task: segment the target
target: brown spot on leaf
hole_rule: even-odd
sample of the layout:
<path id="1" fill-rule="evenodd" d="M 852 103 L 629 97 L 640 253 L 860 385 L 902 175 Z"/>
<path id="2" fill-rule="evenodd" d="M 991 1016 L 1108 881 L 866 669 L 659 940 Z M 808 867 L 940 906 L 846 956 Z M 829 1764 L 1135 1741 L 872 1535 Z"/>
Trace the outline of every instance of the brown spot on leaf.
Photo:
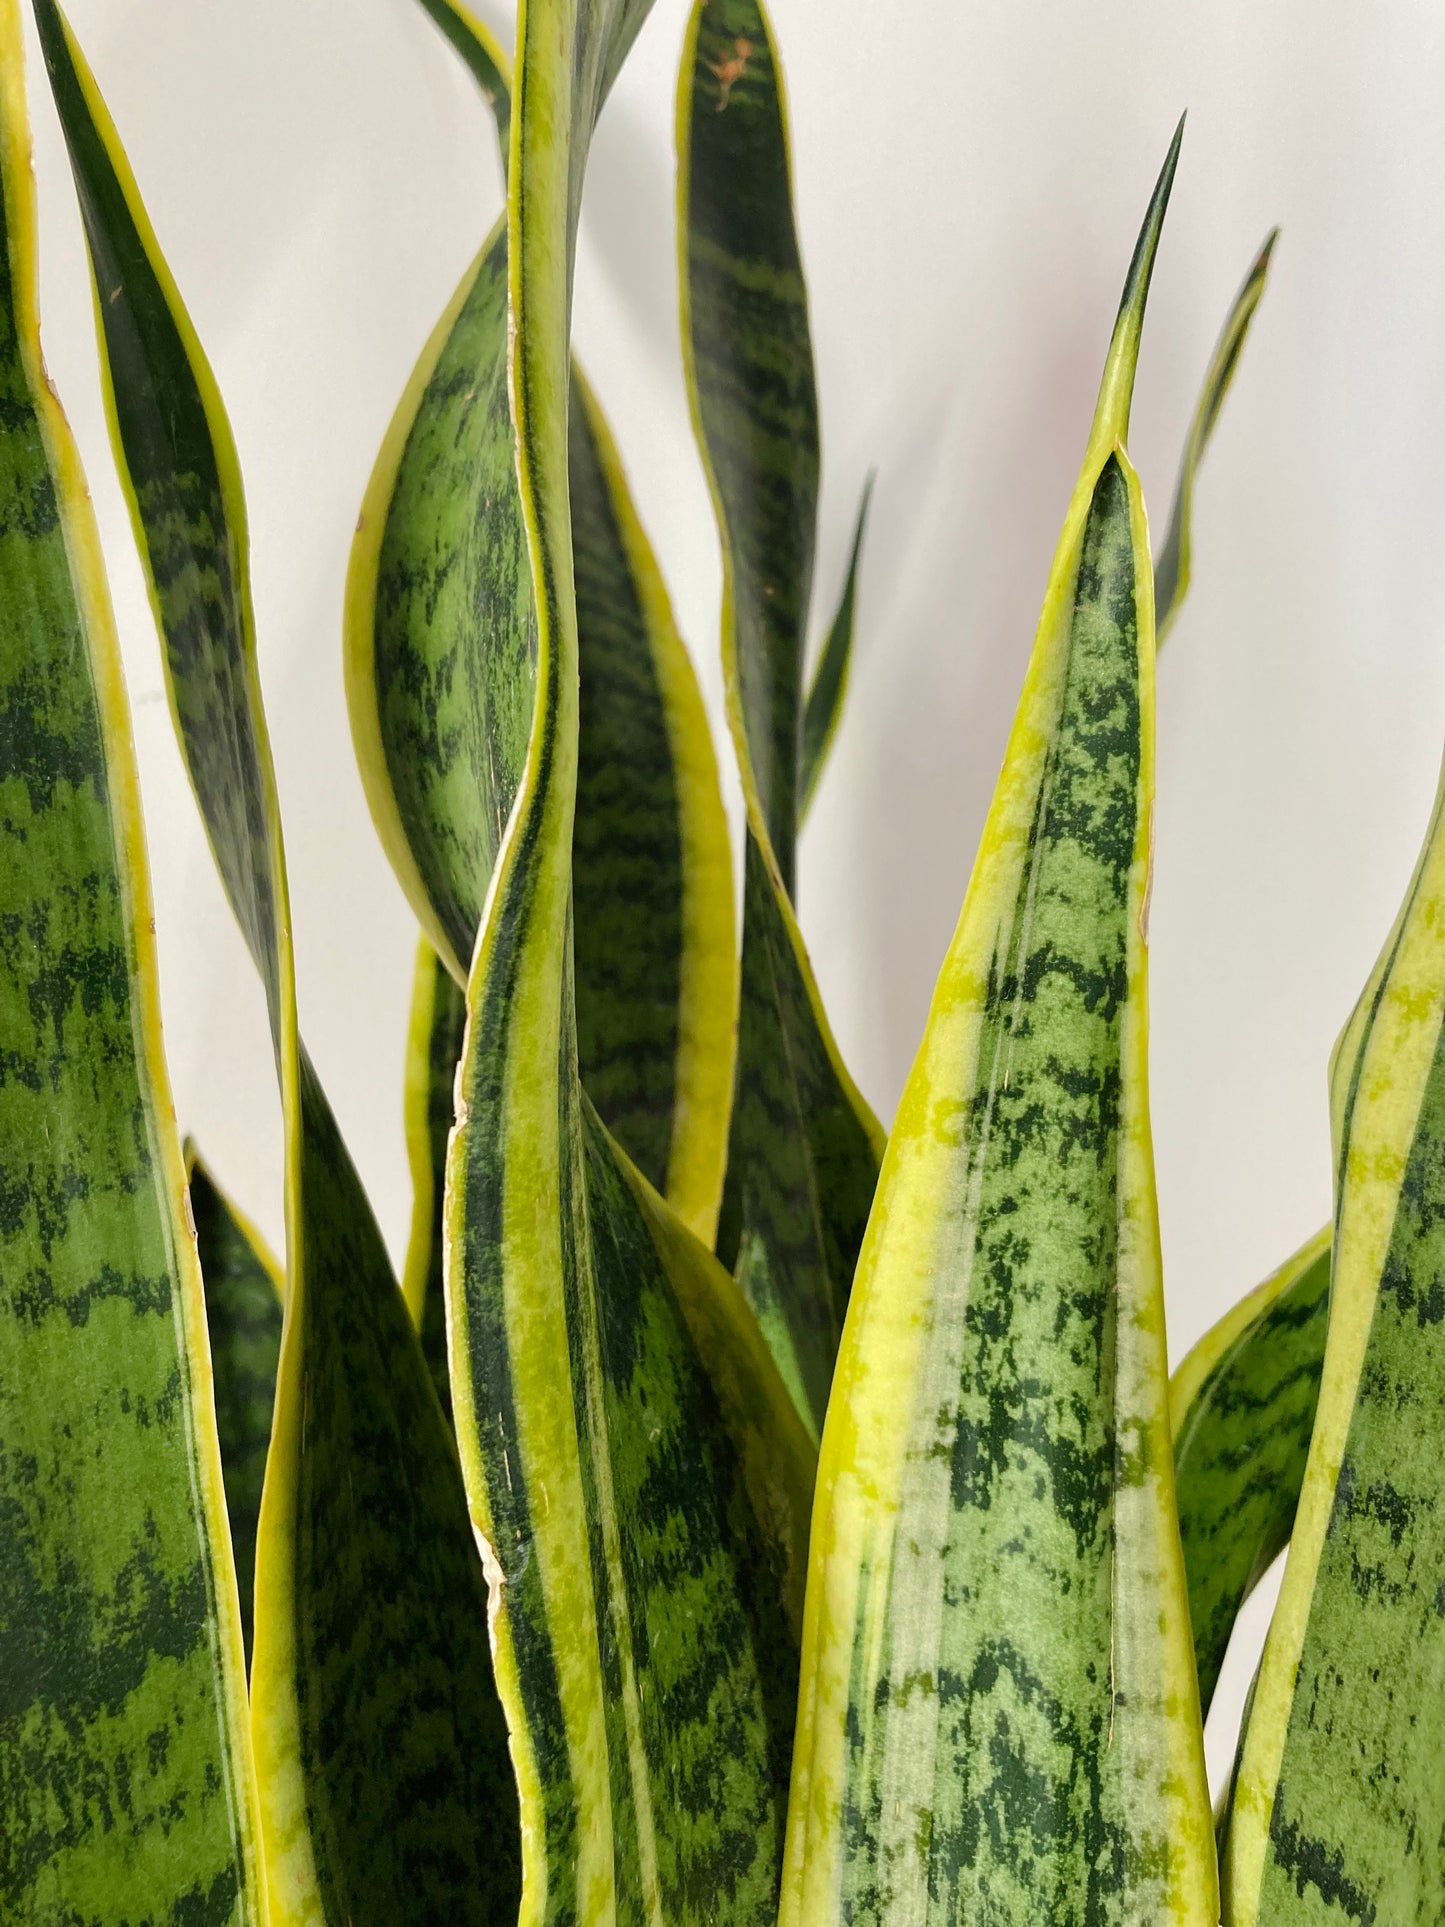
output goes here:
<path id="1" fill-rule="evenodd" d="M 744 74 L 753 49 L 753 43 L 745 36 L 738 36 L 733 43 L 733 53 L 710 63 L 710 69 L 720 83 L 720 92 L 716 111 L 722 113 L 729 104 L 732 87 Z"/>

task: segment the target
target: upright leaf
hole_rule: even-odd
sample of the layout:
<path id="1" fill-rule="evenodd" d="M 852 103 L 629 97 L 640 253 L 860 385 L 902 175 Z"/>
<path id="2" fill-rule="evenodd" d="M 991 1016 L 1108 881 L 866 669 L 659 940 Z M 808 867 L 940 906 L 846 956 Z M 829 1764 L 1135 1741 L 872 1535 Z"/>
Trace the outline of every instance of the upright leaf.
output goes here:
<path id="1" fill-rule="evenodd" d="M 1281 1591 L 1268 1636 L 1231 1799 L 1224 1879 L 1226 1918 L 1234 1927 L 1347 1919 L 1398 1926 L 1439 1920 L 1445 1881 L 1445 1765 L 1433 1710 L 1445 1700 L 1445 1217 L 1445 840 L 1441 830 L 1443 788 L 1399 919 L 1333 1055 L 1330 1084 L 1335 1163 L 1335 1223 L 1329 1324 L 1318 1408 Z"/>
<path id="2" fill-rule="evenodd" d="M 678 110 L 682 330 L 695 424 L 718 519 L 724 570 L 722 643 L 730 722 L 747 808 L 738 1058 L 717 1253 L 739 1277 L 807 1424 L 816 1436 L 821 1426 L 852 1275 L 877 1175 L 884 1135 L 845 1070 L 826 1020 L 791 903 L 803 772 L 802 660 L 813 564 L 818 480 L 817 410 L 804 284 L 793 220 L 782 82 L 767 21 L 757 0 L 696 0 L 683 55 Z"/>
<path id="3" fill-rule="evenodd" d="M 425 936 L 418 945 L 408 1042 L 404 1099 L 405 1134 L 413 1186 L 413 1211 L 401 1286 L 444 1412 L 450 1415 L 451 1401 L 443 1295 L 443 1196 L 448 1137 L 453 1123 L 455 1080 L 463 1044 L 466 1014 L 463 994 Z"/>
<path id="4" fill-rule="evenodd" d="M 448 1166 L 445 1254 L 456 1426 L 477 1531 L 489 1550 L 499 1683 L 508 1712 L 524 1819 L 523 1922 L 770 1923 L 774 1911 L 796 1687 L 796 1627 L 813 1454 L 744 1302 L 724 1273 L 612 1147 L 578 1081 L 569 910 L 579 755 L 579 626 L 569 493 L 568 342 L 571 270 L 585 157 L 599 103 L 645 8 L 581 1 L 522 14 L 509 211 L 510 326 L 519 487 L 532 568 L 537 674 L 532 737 L 495 873 L 467 879 L 474 900 L 488 905 L 468 984 L 468 1045 Z M 470 715 L 491 714 L 479 687 Z M 485 735 L 465 751 L 485 763 Z"/>
<path id="5" fill-rule="evenodd" d="M 722 1182 L 737 996 L 731 859 L 711 740 L 695 678 L 600 407 L 574 368 L 569 453 L 582 690 L 574 887 L 578 1040 L 583 1079 L 608 1128 L 689 1224 L 711 1243 Z M 537 643 L 506 382 L 506 232 L 499 226 L 467 273 L 422 356 L 395 416 L 371 479 L 353 552 L 347 599 L 347 688 L 359 763 L 377 826 L 418 917 L 460 984 L 465 978 L 490 877 L 523 767 L 535 680 Z M 460 48 L 468 33 L 465 11 L 446 0 L 426 0 Z"/>
<path id="6" fill-rule="evenodd" d="M 966 899 L 893 1129 L 854 1288 L 821 1450 L 781 1919 L 785 1927 L 978 1921 L 990 1924 L 1216 1922 L 1213 1846 L 1172 1480 L 1163 1311 L 1147 1094 L 1147 916 L 1154 765 L 1153 588 L 1143 504 L 1124 444 L 1145 299 L 1178 151 L 1176 134 L 1133 258 L 1084 463 L 1054 563 L 1017 718 Z"/>
<path id="7" fill-rule="evenodd" d="M 1173 1375 L 1170 1393 L 1178 1508 L 1202 1710 L 1207 1714 L 1238 1611 L 1288 1540 L 1292 1529 L 1317 1403 L 1329 1310 L 1330 1232 L 1327 1226 L 1205 1334 Z"/>
<path id="8" fill-rule="evenodd" d="M 858 571 L 874 481 L 870 475 L 861 500 L 852 541 L 843 591 L 807 694 L 802 726 L 799 818 L 808 812 L 838 726 L 849 679 L 855 618 Z"/>
<path id="9" fill-rule="evenodd" d="M 253 1651 L 256 1541 L 275 1401 L 285 1287 L 284 1273 L 256 1230 L 226 1197 L 190 1145 L 186 1145 L 186 1161 L 191 1213 L 203 1275 L 217 1424 L 247 1666 Z"/>
<path id="10" fill-rule="evenodd" d="M 1156 618 L 1158 642 L 1161 646 L 1173 624 L 1191 582 L 1193 494 L 1197 470 L 1211 437 L 1238 364 L 1254 313 L 1263 295 L 1271 255 L 1278 233 L 1276 228 L 1266 238 L 1234 300 L 1211 359 L 1187 437 L 1168 528 L 1155 563 Z"/>
<path id="11" fill-rule="evenodd" d="M 285 1117 L 288 1286 L 273 1435 L 260 1519 L 252 1706 L 271 1900 L 280 1919 L 354 1926 L 504 1917 L 517 1894 L 517 1816 L 501 1715 L 489 1672 L 484 1578 L 471 1541 L 456 1456 L 372 1215 L 297 1030 L 285 870 L 275 787 L 259 692 L 248 582 L 245 512 L 233 443 L 216 387 L 160 254 L 100 95 L 53 0 L 37 0 L 36 15 L 78 187 L 92 261 L 112 431 L 157 617 L 180 742 L 228 895 L 266 987 Z"/>
<path id="12" fill-rule="evenodd" d="M 18 6 L 0 0 L 0 766 L 0 1917 L 18 1927 L 73 1921 L 168 1920 L 262 1927 L 266 1918 L 255 1779 L 247 1730 L 241 1622 L 226 1525 L 199 1267 L 184 1215 L 184 1172 L 162 1049 L 151 904 L 129 718 L 97 535 L 79 457 L 42 365 L 37 316 L 35 209 Z"/>

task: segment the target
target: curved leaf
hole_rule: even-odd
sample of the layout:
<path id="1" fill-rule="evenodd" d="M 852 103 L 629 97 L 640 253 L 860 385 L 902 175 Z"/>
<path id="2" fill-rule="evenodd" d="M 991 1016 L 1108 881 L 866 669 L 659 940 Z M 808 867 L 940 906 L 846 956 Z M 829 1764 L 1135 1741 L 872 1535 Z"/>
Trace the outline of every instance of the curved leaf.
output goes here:
<path id="1" fill-rule="evenodd" d="M 1212 356 L 1187 437 L 1168 528 L 1155 563 L 1155 588 L 1158 643 L 1162 647 L 1190 585 L 1192 558 L 1192 512 L 1195 477 L 1233 379 L 1253 315 L 1263 295 L 1270 258 L 1279 230 L 1274 228 L 1266 238 L 1236 296 Z"/>
<path id="2" fill-rule="evenodd" d="M 1170 1389 L 1177 1499 L 1202 1710 L 1207 1714 L 1239 1609 L 1290 1538 L 1314 1420 L 1329 1312 L 1330 1230 L 1327 1226 L 1202 1337 L 1175 1372 Z"/>
<path id="3" fill-rule="evenodd" d="M 1445 1771 L 1433 1713 L 1445 1691 L 1445 1290 L 1445 844 L 1441 788 L 1422 855 L 1394 930 L 1336 1048 L 1331 1067 L 1335 1216 L 1330 1315 L 1318 1408 L 1279 1599 L 1269 1632 L 1231 1800 L 1224 1880 L 1226 1920 L 1237 1925 L 1347 1918 L 1396 1926 L 1438 1920 L 1445 1869 Z"/>
<path id="4" fill-rule="evenodd" d="M 1124 446 L 1144 302 L 1179 147 L 1176 135 L 1135 251 L 1084 463 L 1054 563 L 1019 711 L 956 934 L 890 1140 L 852 1297 L 820 1459 L 781 1923 L 833 1923 L 1105 1923 L 1217 1921 L 1212 1831 L 1172 1486 L 1163 1311 L 1147 1096 L 1147 921 L 1154 766 L 1153 582 L 1142 498 Z"/>
<path id="5" fill-rule="evenodd" d="M 870 474 L 860 501 L 843 591 L 808 691 L 802 724 L 800 820 L 806 816 L 832 745 L 846 696 L 852 652 L 858 570 L 874 480 Z"/>
<path id="6" fill-rule="evenodd" d="M 37 316 L 35 211 L 18 8 L 0 0 L 0 949 L 0 1915 L 14 1923 L 167 1918 L 261 1927 L 266 1917 L 255 1778 L 246 1726 L 244 1654 L 211 1394 L 200 1271 L 184 1214 L 184 1171 L 163 1057 L 151 902 L 129 718 L 99 544 L 79 457 L 42 365 Z"/>
<path id="7" fill-rule="evenodd" d="M 722 642 L 729 716 L 748 811 L 737 1072 L 717 1253 L 736 1272 L 813 1435 L 820 1430 L 848 1294 L 882 1153 L 883 1133 L 844 1068 L 822 1008 L 792 906 L 803 759 L 802 656 L 813 563 L 818 477 L 817 411 L 804 284 L 793 222 L 783 87 L 766 18 L 756 0 L 696 0 L 683 53 L 677 119 L 683 341 L 694 420 L 718 519 L 724 574 Z"/>
<path id="8" fill-rule="evenodd" d="M 493 115 L 504 179 L 509 167 L 511 105 L 510 62 L 485 22 L 459 0 L 420 0 L 421 5 L 468 67 Z"/>
<path id="9" fill-rule="evenodd" d="M 164 644 L 163 656 L 180 742 L 227 892 L 267 988 L 285 1118 L 288 1287 L 272 1444 L 260 1517 L 252 1708 L 272 1909 L 278 1919 L 361 1927 L 404 1919 L 445 1923 L 505 1912 L 516 1896 L 516 1805 L 487 1649 L 484 1580 L 470 1537 L 456 1457 L 372 1215 L 297 1031 L 285 873 L 275 786 L 259 693 L 246 563 L 245 513 L 233 443 L 215 384 L 164 264 L 94 81 L 52 0 L 37 0 L 36 15 L 78 187 L 97 290 L 103 366 L 114 441 Z"/>
<path id="10" fill-rule="evenodd" d="M 285 1287 L 285 1274 L 253 1225 L 224 1195 L 189 1143 L 185 1155 L 190 1206 L 204 1282 L 206 1315 L 212 1363 L 216 1419 L 238 1589 L 246 1662 L 250 1666 L 253 1645 L 256 1542 L 266 1464 L 272 1428 Z"/>
<path id="11" fill-rule="evenodd" d="M 526 8 L 521 27 L 510 198 L 511 352 L 520 490 L 536 590 L 537 695 L 528 759 L 494 875 L 469 880 L 488 905 L 469 978 L 467 1048 L 447 1172 L 446 1274 L 457 1430 L 477 1532 L 488 1549 L 499 1685 L 508 1711 L 524 1816 L 523 1922 L 769 1923 L 774 1909 L 796 1680 L 795 1602 L 811 1493 L 811 1449 L 736 1287 L 639 1182 L 607 1138 L 577 1079 L 569 910 L 580 722 L 568 420 L 570 279 L 584 160 L 599 103 L 645 8 L 595 3 Z"/>
<path id="12" fill-rule="evenodd" d="M 413 1187 L 413 1210 L 401 1287 L 443 1410 L 451 1416 L 451 1394 L 446 1346 L 442 1239 L 444 1178 L 448 1139 L 453 1122 L 456 1071 L 462 1054 L 465 1026 L 464 996 L 425 936 L 418 945 L 408 1040 L 404 1096 L 405 1135 Z"/>
<path id="13" fill-rule="evenodd" d="M 569 452 L 582 689 L 574 886 L 578 1041 L 584 1083 L 611 1131 L 684 1219 L 710 1242 L 715 1228 L 725 1151 L 737 993 L 730 852 L 710 734 L 695 678 L 599 405 L 574 367 Z M 537 644 L 506 383 L 506 233 L 499 227 L 467 274 L 420 360 L 390 428 L 367 492 L 347 585 L 347 689 L 358 757 L 377 828 L 420 920 L 460 983 L 464 979 L 493 866 L 521 773 L 532 712 Z"/>

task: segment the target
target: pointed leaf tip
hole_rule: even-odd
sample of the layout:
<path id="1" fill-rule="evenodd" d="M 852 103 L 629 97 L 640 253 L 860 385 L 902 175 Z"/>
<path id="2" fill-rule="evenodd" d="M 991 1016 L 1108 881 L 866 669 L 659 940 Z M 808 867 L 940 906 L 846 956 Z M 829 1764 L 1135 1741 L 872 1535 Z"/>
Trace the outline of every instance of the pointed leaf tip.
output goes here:
<path id="1" fill-rule="evenodd" d="M 1134 249 L 1122 294 L 1096 410 L 1093 441 L 1127 443 L 1131 399 L 1144 316 L 1159 239 L 1175 176 L 1184 133 L 1185 115 L 1181 115 L 1152 193 Z"/>

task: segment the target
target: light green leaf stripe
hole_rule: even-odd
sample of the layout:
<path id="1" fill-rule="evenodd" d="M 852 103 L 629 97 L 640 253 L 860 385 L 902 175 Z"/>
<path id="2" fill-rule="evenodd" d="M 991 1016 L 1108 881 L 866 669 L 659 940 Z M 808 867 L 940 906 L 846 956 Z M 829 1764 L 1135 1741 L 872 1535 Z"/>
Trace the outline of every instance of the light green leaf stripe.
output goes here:
<path id="1" fill-rule="evenodd" d="M 1208 1711 L 1238 1611 L 1290 1537 L 1314 1419 L 1328 1323 L 1331 1231 L 1328 1225 L 1206 1333 L 1176 1369 L 1170 1389 L 1177 1499 L 1202 1710 Z"/>
<path id="2" fill-rule="evenodd" d="M 285 1117 L 288 1286 L 272 1443 L 259 1522 L 252 1711 L 272 1921 L 362 1927 L 505 1916 L 517 1893 L 517 1819 L 501 1712 L 490 1678 L 483 1576 L 471 1542 L 456 1456 L 373 1218 L 297 1032 L 284 863 L 274 781 L 260 699 L 246 568 L 245 513 L 233 443 L 218 392 L 161 256 L 101 99 L 58 10 L 41 0 L 36 14 L 77 182 L 97 290 L 103 366 L 112 431 L 164 644 L 163 657 L 181 744 L 227 891 L 267 985 Z"/>
<path id="3" fill-rule="evenodd" d="M 455 1080 L 464 1042 L 465 1006 L 463 994 L 425 936 L 418 945 L 408 1039 L 404 1094 L 404 1128 L 413 1189 L 413 1209 L 401 1287 L 443 1410 L 450 1416 L 451 1400 L 443 1290 L 443 1201 L 447 1144 L 454 1117 Z"/>
<path id="4" fill-rule="evenodd" d="M 212 1362 L 215 1408 L 247 1666 L 253 1650 L 256 1538 L 273 1417 L 286 1275 L 252 1223 L 222 1191 L 189 1142 L 185 1154 L 191 1215 L 204 1279 L 206 1314 Z"/>
<path id="5" fill-rule="evenodd" d="M 855 620 L 858 569 L 874 483 L 870 474 L 861 499 L 852 542 L 843 592 L 808 691 L 802 723 L 800 820 L 807 816 L 837 729 L 847 691 Z"/>
<path id="6" fill-rule="evenodd" d="M 42 364 L 37 311 L 35 215 L 20 17 L 14 0 L 0 0 L 0 960 L 0 1919 L 19 1927 L 95 1927 L 124 1920 L 190 1920 L 211 1927 L 263 1927 L 266 1915 L 237 1592 L 228 1539 L 199 1266 L 184 1214 L 185 1178 L 162 1048 L 151 902 L 129 718 L 99 544 L 79 456 Z"/>
<path id="7" fill-rule="evenodd" d="M 524 1846 L 523 1923 L 772 1923 L 796 1690 L 796 1605 L 812 1454 L 737 1290 L 614 1149 L 578 1082 L 570 959 L 573 816 L 579 757 L 579 640 L 569 502 L 568 339 L 571 267 L 587 142 L 606 86 L 645 9 L 596 4 L 525 7 L 521 18 L 510 193 L 511 348 L 520 491 L 536 586 L 537 704 L 527 763 L 495 870 L 468 988 L 467 1046 L 448 1167 L 445 1263 L 458 1442 L 492 1584 L 495 1653 L 521 1791 Z"/>
<path id="8" fill-rule="evenodd" d="M 819 1465 L 781 1922 L 784 1927 L 914 1927 L 966 1920 L 1021 1927 L 1217 1921 L 1212 1832 L 1174 1497 L 1147 1075 L 1147 924 L 1154 764 L 1153 587 L 1142 498 L 1124 446 L 1145 296 L 1179 147 L 1176 134 L 1134 255 L 1084 463 L 1055 559 L 1014 730 L 960 920 L 890 1140 L 852 1296 Z"/>
<path id="9" fill-rule="evenodd" d="M 1237 293 L 1213 353 L 1188 434 L 1167 531 L 1155 563 L 1155 584 L 1157 639 L 1161 647 L 1172 627 L 1191 582 L 1193 493 L 1197 471 L 1211 437 L 1238 364 L 1254 314 L 1263 295 L 1272 251 L 1279 234 L 1275 228 L 1266 238 Z"/>
<path id="10" fill-rule="evenodd" d="M 712 493 L 724 560 L 722 642 L 729 717 L 748 812 L 737 1071 L 717 1251 L 739 1277 L 810 1430 L 820 1429 L 848 1294 L 882 1153 L 883 1133 L 846 1071 L 827 1023 L 792 906 L 803 750 L 802 653 L 812 574 L 818 479 L 817 411 L 803 278 L 793 223 L 785 102 L 767 19 L 755 0 L 697 0 L 683 51 L 677 120 L 682 335 L 695 427 Z"/>
<path id="11" fill-rule="evenodd" d="M 611 1131 L 685 1220 L 711 1243 L 721 1191 L 731 1093 L 737 990 L 731 859 L 712 743 L 695 677 L 599 405 L 574 367 L 569 449 L 582 693 L 574 890 L 579 1047 L 584 1083 Z M 536 638 L 506 382 L 506 234 L 498 228 L 468 273 L 424 352 L 391 425 L 368 490 L 353 552 L 347 596 L 347 689 L 358 758 L 379 834 L 426 931 L 461 983 L 524 760 L 535 689 Z"/>
<path id="12" fill-rule="evenodd" d="M 1330 1070 L 1336 1181 L 1331 1310 L 1318 1409 L 1288 1559 L 1236 1774 L 1225 1863 L 1226 1920 L 1234 1927 L 1350 1920 L 1392 1927 L 1438 1921 L 1445 1882 L 1445 1763 L 1432 1710 L 1445 1700 L 1445 1474 L 1438 1443 L 1445 1420 L 1445 843 L 1438 795 L 1426 843 L 1394 930 L 1337 1047 Z"/>

